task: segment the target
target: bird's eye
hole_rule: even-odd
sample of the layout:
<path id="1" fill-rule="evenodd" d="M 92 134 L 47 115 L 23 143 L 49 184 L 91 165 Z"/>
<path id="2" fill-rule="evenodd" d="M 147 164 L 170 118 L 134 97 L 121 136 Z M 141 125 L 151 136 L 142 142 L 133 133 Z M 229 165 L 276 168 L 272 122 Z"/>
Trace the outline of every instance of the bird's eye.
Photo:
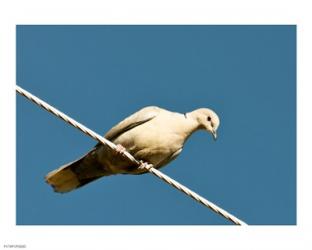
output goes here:
<path id="1" fill-rule="evenodd" d="M 208 121 L 211 121 L 211 117 L 209 115 L 207 118 Z"/>

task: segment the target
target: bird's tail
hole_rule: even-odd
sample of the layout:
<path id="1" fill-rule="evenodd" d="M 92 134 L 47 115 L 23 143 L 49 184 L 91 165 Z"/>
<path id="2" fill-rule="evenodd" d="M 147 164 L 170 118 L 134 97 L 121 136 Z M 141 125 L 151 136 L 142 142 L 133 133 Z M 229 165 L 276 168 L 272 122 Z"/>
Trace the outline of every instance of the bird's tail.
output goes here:
<path id="1" fill-rule="evenodd" d="M 59 168 L 48 173 L 45 178 L 46 182 L 52 186 L 55 192 L 65 193 L 73 190 L 80 187 L 101 177 L 111 175 L 111 173 L 98 163 L 97 160 L 92 157 L 92 151 L 83 157 L 75 161 L 65 165 Z"/>

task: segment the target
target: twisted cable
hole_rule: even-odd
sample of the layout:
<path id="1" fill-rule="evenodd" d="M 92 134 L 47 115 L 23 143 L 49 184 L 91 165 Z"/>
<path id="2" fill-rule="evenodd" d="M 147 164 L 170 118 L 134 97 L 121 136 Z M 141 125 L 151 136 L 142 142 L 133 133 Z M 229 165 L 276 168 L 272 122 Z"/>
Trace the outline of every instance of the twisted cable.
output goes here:
<path id="1" fill-rule="evenodd" d="M 139 161 L 134 158 L 128 151 L 124 152 L 124 156 L 128 158 L 132 162 L 138 166 L 138 168 L 142 168 L 146 170 L 156 176 L 162 180 L 205 206 L 226 219 L 237 225 L 247 225 L 247 224 L 233 215 L 214 204 L 178 182 L 156 169 L 154 168 L 152 164 L 145 163 L 143 164 Z M 87 135 L 109 147 L 113 150 L 116 150 L 116 145 L 105 138 L 96 133 L 85 126 L 71 118 L 62 112 L 53 107 L 49 104 L 40 99 L 17 85 L 16 84 L 16 89 L 17 93 L 18 93 L 39 106 L 63 120 L 67 123 L 78 129 Z"/>

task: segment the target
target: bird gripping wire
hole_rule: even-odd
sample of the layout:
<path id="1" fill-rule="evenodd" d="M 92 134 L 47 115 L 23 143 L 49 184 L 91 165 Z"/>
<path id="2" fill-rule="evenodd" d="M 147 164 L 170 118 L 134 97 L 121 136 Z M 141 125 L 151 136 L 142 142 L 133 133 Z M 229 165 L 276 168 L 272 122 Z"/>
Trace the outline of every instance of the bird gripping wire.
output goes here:
<path id="1" fill-rule="evenodd" d="M 124 152 L 125 157 L 126 157 L 132 162 L 136 164 L 137 166 L 145 169 L 170 185 L 174 187 L 205 206 L 233 223 L 237 225 L 248 225 L 244 222 L 233 215 L 214 204 L 178 182 L 154 168 L 152 164 L 142 164 L 137 160 L 128 152 Z M 50 105 L 27 91 L 17 85 L 16 86 L 16 91 L 21 95 L 25 97 L 42 108 L 58 117 L 69 124 L 78 129 L 87 135 L 98 141 L 103 144 L 107 145 L 109 147 L 113 150 L 116 150 L 116 145 L 73 119 L 68 116 Z"/>

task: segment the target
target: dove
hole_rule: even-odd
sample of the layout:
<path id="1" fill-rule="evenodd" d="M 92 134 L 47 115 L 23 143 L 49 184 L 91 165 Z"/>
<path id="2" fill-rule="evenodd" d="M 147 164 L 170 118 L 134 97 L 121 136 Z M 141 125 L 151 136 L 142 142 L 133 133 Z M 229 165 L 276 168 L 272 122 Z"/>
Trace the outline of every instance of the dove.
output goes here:
<path id="1" fill-rule="evenodd" d="M 83 186 L 102 177 L 118 174 L 143 174 L 147 172 L 145 168 L 140 168 L 125 157 L 121 157 L 124 151 L 127 151 L 143 164 L 150 163 L 153 167 L 158 169 L 164 166 L 176 158 L 181 152 L 185 143 L 194 132 L 200 130 L 206 130 L 217 140 L 217 130 L 220 123 L 218 115 L 212 110 L 207 108 L 202 108 L 183 114 L 169 111 L 165 109 L 155 106 L 150 106 L 141 109 L 116 125 L 107 132 L 104 137 L 117 145 L 117 150 L 113 150 L 100 142 L 86 154 L 77 160 L 69 163 L 47 174 L 45 178 L 47 183 L 51 185 L 55 192 L 64 193 L 68 192 Z"/>

